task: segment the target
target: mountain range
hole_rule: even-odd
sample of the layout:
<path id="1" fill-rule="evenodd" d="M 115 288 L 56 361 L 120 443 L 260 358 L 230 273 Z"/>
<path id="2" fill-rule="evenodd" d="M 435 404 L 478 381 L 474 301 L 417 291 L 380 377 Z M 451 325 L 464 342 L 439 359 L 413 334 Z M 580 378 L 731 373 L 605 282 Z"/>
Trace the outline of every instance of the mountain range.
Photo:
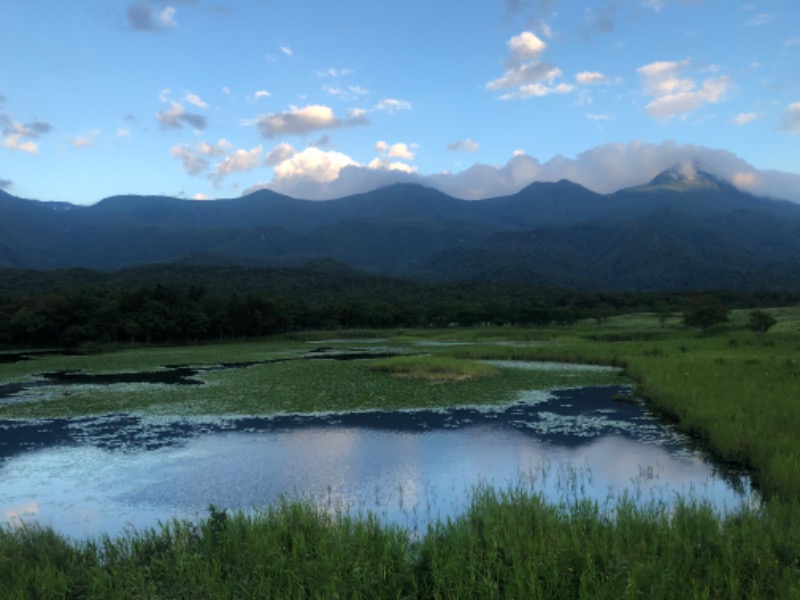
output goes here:
<path id="1" fill-rule="evenodd" d="M 368 273 L 437 281 L 478 280 L 566 286 L 581 289 L 637 291 L 712 289 L 800 291 L 800 204 L 753 196 L 700 169 L 690 177 L 673 168 L 646 184 L 603 195 L 568 181 L 533 183 L 513 195 L 476 201 L 460 200 L 430 188 L 403 183 L 330 201 L 297 200 L 265 189 L 231 200 L 197 201 L 158 196 L 115 196 L 87 206 L 22 199 L 0 191 L 0 268 L 44 270 L 79 268 L 110 271 L 157 263 L 269 266 L 299 265 L 324 257 Z"/>

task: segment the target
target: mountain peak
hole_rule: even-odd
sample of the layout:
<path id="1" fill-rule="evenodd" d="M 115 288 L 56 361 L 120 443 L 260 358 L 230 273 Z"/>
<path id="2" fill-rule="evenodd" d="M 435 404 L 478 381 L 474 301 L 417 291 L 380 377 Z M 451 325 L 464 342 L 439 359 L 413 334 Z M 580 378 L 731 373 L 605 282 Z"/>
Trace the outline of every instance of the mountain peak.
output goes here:
<path id="1" fill-rule="evenodd" d="M 657 187 L 673 189 L 677 191 L 685 191 L 701 189 L 718 189 L 726 183 L 715 176 L 699 168 L 695 163 L 687 162 L 673 167 L 657 175 L 648 185 L 648 187 Z"/>

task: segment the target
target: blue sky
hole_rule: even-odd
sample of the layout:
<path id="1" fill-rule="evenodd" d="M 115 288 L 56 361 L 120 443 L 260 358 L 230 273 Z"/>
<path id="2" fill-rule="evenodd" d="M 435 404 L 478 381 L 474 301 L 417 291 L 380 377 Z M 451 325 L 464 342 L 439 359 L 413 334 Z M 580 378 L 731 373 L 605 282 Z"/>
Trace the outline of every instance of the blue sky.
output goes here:
<path id="1" fill-rule="evenodd" d="M 198 199 L 231 198 L 264 186 L 300 198 L 325 199 L 367 190 L 396 181 L 416 181 L 468 199 L 512 193 L 533 181 L 569 178 L 601 193 L 644 182 L 666 168 L 693 163 L 753 192 L 800 201 L 800 4 L 795 0 L 598 0 L 381 1 L 187 0 L 2 0 L 0 22 L 4 22 L 0 63 L 0 189 L 21 197 L 89 204 L 114 194 L 159 194 Z"/>

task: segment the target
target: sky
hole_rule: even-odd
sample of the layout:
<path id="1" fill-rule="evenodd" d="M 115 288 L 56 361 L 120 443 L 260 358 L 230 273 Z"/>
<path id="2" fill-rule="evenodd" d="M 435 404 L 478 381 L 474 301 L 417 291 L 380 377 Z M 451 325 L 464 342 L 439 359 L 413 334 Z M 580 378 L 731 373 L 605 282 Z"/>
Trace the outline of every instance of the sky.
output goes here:
<path id="1" fill-rule="evenodd" d="M 1 0 L 0 15 L 0 189 L 19 197 L 87 204 L 118 194 L 166 195 L 195 200 L 234 198 L 265 187 L 297 198 L 323 200 L 366 191 L 398 181 L 418 182 L 467 200 L 512 194 L 531 182 L 569 179 L 602 193 L 647 182 L 666 168 L 692 165 L 730 181 L 746 191 L 800 202 L 800 2 L 796 0 L 458 0 L 318 0 Z"/>

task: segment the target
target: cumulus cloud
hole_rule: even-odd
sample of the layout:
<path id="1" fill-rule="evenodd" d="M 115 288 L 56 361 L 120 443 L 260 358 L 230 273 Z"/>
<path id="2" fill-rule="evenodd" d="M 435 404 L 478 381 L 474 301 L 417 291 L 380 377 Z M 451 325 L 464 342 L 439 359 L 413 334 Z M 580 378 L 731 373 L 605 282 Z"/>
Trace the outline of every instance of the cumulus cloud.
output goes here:
<path id="1" fill-rule="evenodd" d="M 233 148 L 232 144 L 228 141 L 224 139 L 220 139 L 216 144 L 213 144 L 202 141 L 196 143 L 194 149 L 185 144 L 173 146 L 170 150 L 170 154 L 175 158 L 181 160 L 183 170 L 190 175 L 196 175 L 210 170 L 210 163 L 209 158 L 221 156 L 225 154 Z"/>
<path id="2" fill-rule="evenodd" d="M 49 123 L 37 120 L 24 124 L 16 121 L 4 112 L 0 114 L 0 131 L 4 137 L 0 145 L 8 149 L 33 154 L 38 153 L 39 147 L 33 140 L 37 139 L 53 130 L 53 126 Z M 4 106 L 6 99 L 0 96 L 0 109 Z"/>
<path id="3" fill-rule="evenodd" d="M 507 45 L 510 55 L 505 64 L 505 71 L 501 77 L 488 82 L 485 87 L 492 91 L 508 91 L 500 96 L 501 99 L 523 99 L 535 96 L 544 96 L 556 93 L 561 94 L 568 93 L 575 89 L 575 85 L 554 82 L 563 75 L 559 68 L 539 59 L 547 46 L 540 38 L 530 31 L 525 31 L 507 41 Z"/>
<path id="4" fill-rule="evenodd" d="M 129 6 L 126 14 L 129 27 L 134 31 L 147 32 L 161 32 L 169 30 L 177 26 L 175 19 L 176 9 L 170 6 L 166 6 L 160 11 L 141 0 Z"/>
<path id="5" fill-rule="evenodd" d="M 204 109 L 208 109 L 208 104 L 202 100 L 199 96 L 195 94 L 187 91 L 184 97 L 185 101 L 199 108 Z"/>
<path id="6" fill-rule="evenodd" d="M 691 61 L 686 59 L 682 61 L 660 61 L 641 66 L 637 70 L 641 77 L 644 94 L 653 98 L 644 109 L 649 115 L 660 120 L 667 120 L 677 115 L 684 116 L 706 104 L 720 102 L 733 81 L 727 76 L 714 77 L 705 79 L 699 87 L 694 79 L 685 75 L 692 67 Z"/>
<path id="7" fill-rule="evenodd" d="M 212 176 L 212 180 L 215 184 L 219 184 L 224 178 L 233 173 L 248 171 L 260 165 L 263 149 L 260 145 L 250 150 L 237 149 L 215 166 Z"/>
<path id="8" fill-rule="evenodd" d="M 459 140 L 452 142 L 447 145 L 447 149 L 451 151 L 457 151 L 476 152 L 479 148 L 479 144 L 468 138 L 463 140 Z"/>
<path id="9" fill-rule="evenodd" d="M 262 136 L 269 139 L 279 136 L 296 135 L 304 135 L 315 131 L 366 124 L 367 120 L 364 113 L 360 111 L 351 111 L 346 119 L 337 118 L 330 107 L 319 105 L 310 105 L 303 107 L 290 107 L 290 110 L 282 113 L 272 113 L 259 117 L 256 121 Z"/>
<path id="10" fill-rule="evenodd" d="M 285 182 L 291 180 L 311 180 L 317 182 L 329 182 L 335 180 L 344 167 L 358 164 L 351 158 L 343 153 L 332 151 L 324 151 L 314 147 L 309 147 L 283 161 L 274 168 L 276 180 Z"/>
<path id="11" fill-rule="evenodd" d="M 162 129 L 183 129 L 184 125 L 188 125 L 197 130 L 204 130 L 208 123 L 205 116 L 195 113 L 187 112 L 181 104 L 177 102 L 172 102 L 169 108 L 159 111 L 156 116 L 157 121 Z"/>
<path id="12" fill-rule="evenodd" d="M 405 143 L 397 143 L 389 145 L 386 141 L 380 141 L 376 143 L 375 149 L 379 154 L 383 154 L 389 157 L 412 161 L 415 155 L 413 150 L 418 146 L 415 144 L 408 145 Z"/>
<path id="13" fill-rule="evenodd" d="M 789 105 L 782 115 L 781 122 L 779 128 L 781 131 L 792 134 L 796 134 L 800 133 L 800 102 L 796 102 Z"/>
<path id="14" fill-rule="evenodd" d="M 285 55 L 291 57 L 293 56 L 293 51 L 290 47 L 286 46 L 282 46 L 278 49 Z"/>
<path id="15" fill-rule="evenodd" d="M 3 142 L 2 146 L 8 149 L 32 154 L 36 154 L 38 152 L 39 148 L 37 144 L 29 140 L 25 140 L 17 135 L 8 135 Z"/>
<path id="16" fill-rule="evenodd" d="M 285 142 L 279 144 L 268 153 L 264 161 L 265 166 L 274 166 L 290 158 L 296 154 L 295 148 L 291 145 Z"/>
<path id="17" fill-rule="evenodd" d="M 206 117 L 200 114 L 186 111 L 182 103 L 170 99 L 170 88 L 160 91 L 159 97 L 162 103 L 170 105 L 169 107 L 157 113 L 156 118 L 159 124 L 162 129 L 183 129 L 184 125 L 190 126 L 197 130 L 203 130 L 207 125 Z M 193 94 L 187 93 L 185 99 L 196 106 L 208 107 L 200 98 Z"/>
<path id="18" fill-rule="evenodd" d="M 223 138 L 215 144 L 209 143 L 203 141 L 197 142 L 196 147 L 199 153 L 205 156 L 214 157 L 223 155 L 233 148 L 233 146 L 231 142 Z"/>
<path id="19" fill-rule="evenodd" d="M 180 160 L 182 165 L 182 169 L 189 175 L 197 175 L 206 171 L 210 168 L 210 164 L 208 160 L 186 145 L 175 145 L 170 150 L 171 156 Z"/>

